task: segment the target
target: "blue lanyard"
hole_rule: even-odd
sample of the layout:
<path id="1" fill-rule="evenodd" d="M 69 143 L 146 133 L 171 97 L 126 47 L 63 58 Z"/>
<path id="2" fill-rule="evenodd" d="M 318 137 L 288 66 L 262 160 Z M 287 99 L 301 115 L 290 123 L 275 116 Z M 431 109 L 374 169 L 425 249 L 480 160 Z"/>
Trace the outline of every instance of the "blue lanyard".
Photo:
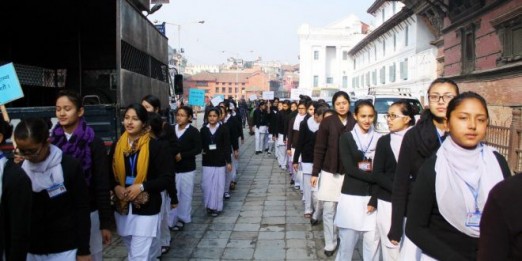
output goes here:
<path id="1" fill-rule="evenodd" d="M 441 137 L 437 129 L 436 130 L 436 134 L 440 144 L 442 145 L 442 141 L 443 142 Z"/>
<path id="2" fill-rule="evenodd" d="M 471 192 L 474 198 L 475 210 L 477 212 L 479 212 L 478 201 L 478 190 L 476 190 L 466 182 L 464 183 L 467 185 Z M 480 181 L 479 179 L 479 185 L 478 185 L 480 188 Z"/>
<path id="3" fill-rule="evenodd" d="M 129 157 L 129 162 L 131 169 L 131 175 L 133 178 L 135 173 L 135 169 L 136 163 L 137 153 L 130 156 Z"/>
<path id="4" fill-rule="evenodd" d="M 367 152 L 369 149 L 374 137 L 374 133 L 372 133 L 372 136 L 367 146 L 366 150 L 362 151 L 363 152 L 363 156 L 365 157 L 367 156 L 365 156 Z M 363 145 L 360 140 L 357 133 L 357 129 L 355 129 L 355 131 L 356 137 L 358 141 L 361 146 L 362 147 Z M 362 149 L 364 148 L 360 148 Z"/>
<path id="5" fill-rule="evenodd" d="M 0 153 L 0 159 L 4 158 L 5 157 L 3 153 Z"/>

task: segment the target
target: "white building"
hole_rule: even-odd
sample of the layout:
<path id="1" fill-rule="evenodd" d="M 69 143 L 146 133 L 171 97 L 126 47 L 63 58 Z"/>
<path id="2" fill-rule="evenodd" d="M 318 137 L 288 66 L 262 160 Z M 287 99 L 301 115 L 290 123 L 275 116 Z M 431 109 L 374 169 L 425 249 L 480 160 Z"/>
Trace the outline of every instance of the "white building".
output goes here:
<path id="1" fill-rule="evenodd" d="M 378 90 L 384 88 L 393 90 L 404 89 L 409 89 L 413 97 L 418 98 L 422 103 L 426 103 L 426 92 L 430 82 L 436 78 L 436 62 L 437 48 L 430 43 L 436 40 L 422 19 L 409 9 L 405 8 L 403 3 L 399 1 L 376 0 L 367 11 L 375 17 L 375 28 L 366 37 L 350 50 L 349 54 L 353 59 L 353 74 L 350 82 L 354 88 L 356 96 L 368 95 L 369 90 Z"/>
<path id="2" fill-rule="evenodd" d="M 194 75 L 202 72 L 219 73 L 220 71 L 219 66 L 217 65 L 188 65 L 187 67 L 186 65 L 184 72 L 185 74 Z"/>
<path id="3" fill-rule="evenodd" d="M 348 53 L 365 35 L 369 25 L 364 24 L 355 15 L 351 15 L 346 18 L 323 28 L 314 28 L 307 24 L 301 25 L 298 31 L 300 46 L 300 68 L 299 89 L 313 89 L 313 96 L 319 96 L 325 98 L 329 98 L 332 93 L 340 89 L 347 91 L 351 91 L 349 83 L 353 69 L 353 63 Z"/>

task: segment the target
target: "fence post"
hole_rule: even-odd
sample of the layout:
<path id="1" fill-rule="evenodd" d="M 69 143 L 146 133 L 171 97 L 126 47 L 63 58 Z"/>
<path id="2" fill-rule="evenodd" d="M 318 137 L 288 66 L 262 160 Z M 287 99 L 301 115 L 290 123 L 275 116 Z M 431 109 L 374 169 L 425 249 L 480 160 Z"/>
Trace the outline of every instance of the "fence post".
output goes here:
<path id="1" fill-rule="evenodd" d="M 510 128 L 510 138 L 508 155 L 508 163 L 510 168 L 513 172 L 517 171 L 518 165 L 518 158 L 517 151 L 520 145 L 520 136 L 517 131 L 522 129 L 522 112 L 520 108 L 513 108 L 512 115 L 512 122 Z"/>

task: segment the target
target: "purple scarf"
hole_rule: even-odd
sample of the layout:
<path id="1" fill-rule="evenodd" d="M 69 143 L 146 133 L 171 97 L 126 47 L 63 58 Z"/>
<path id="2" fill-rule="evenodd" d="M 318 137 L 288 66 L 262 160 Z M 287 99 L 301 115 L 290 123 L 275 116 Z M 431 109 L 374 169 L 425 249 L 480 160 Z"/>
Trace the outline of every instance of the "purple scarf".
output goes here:
<path id="1" fill-rule="evenodd" d="M 80 121 L 77 127 L 74 131 L 70 139 L 68 141 L 65 135 L 64 130 L 59 123 L 55 126 L 52 132 L 51 139 L 51 143 L 55 145 L 61 149 L 65 155 L 69 155 L 80 161 L 85 177 L 88 186 L 90 184 L 90 180 L 92 175 L 91 171 L 92 163 L 90 145 L 94 139 L 94 132 L 92 128 L 88 127 L 83 117 L 81 117 L 79 121 Z"/>

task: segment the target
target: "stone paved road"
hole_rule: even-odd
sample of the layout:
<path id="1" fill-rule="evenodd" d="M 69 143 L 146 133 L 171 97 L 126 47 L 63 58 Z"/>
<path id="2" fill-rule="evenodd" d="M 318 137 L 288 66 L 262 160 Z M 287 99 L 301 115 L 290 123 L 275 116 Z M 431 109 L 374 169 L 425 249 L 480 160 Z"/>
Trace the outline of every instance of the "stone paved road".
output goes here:
<path id="1" fill-rule="evenodd" d="M 280 169 L 274 156 L 265 154 L 259 155 L 254 155 L 254 139 L 246 131 L 245 144 L 241 146 L 238 185 L 230 200 L 225 201 L 223 214 L 215 218 L 208 216 L 202 204 L 200 163 L 201 157 L 197 157 L 198 167 L 195 184 L 193 206 L 193 222 L 186 225 L 183 231 L 171 232 L 172 237 L 171 250 L 160 260 L 334 260 L 335 255 L 327 259 L 323 252 L 323 239 L 322 224 L 313 227 L 309 224 L 309 220 L 303 217 L 303 206 L 300 193 L 292 188 L 289 183 L 289 175 Z M 126 260 L 127 251 L 122 241 L 114 233 L 115 237 L 112 244 L 104 249 L 104 261 Z M 360 260 L 359 251 L 355 252 L 354 260 Z"/>

